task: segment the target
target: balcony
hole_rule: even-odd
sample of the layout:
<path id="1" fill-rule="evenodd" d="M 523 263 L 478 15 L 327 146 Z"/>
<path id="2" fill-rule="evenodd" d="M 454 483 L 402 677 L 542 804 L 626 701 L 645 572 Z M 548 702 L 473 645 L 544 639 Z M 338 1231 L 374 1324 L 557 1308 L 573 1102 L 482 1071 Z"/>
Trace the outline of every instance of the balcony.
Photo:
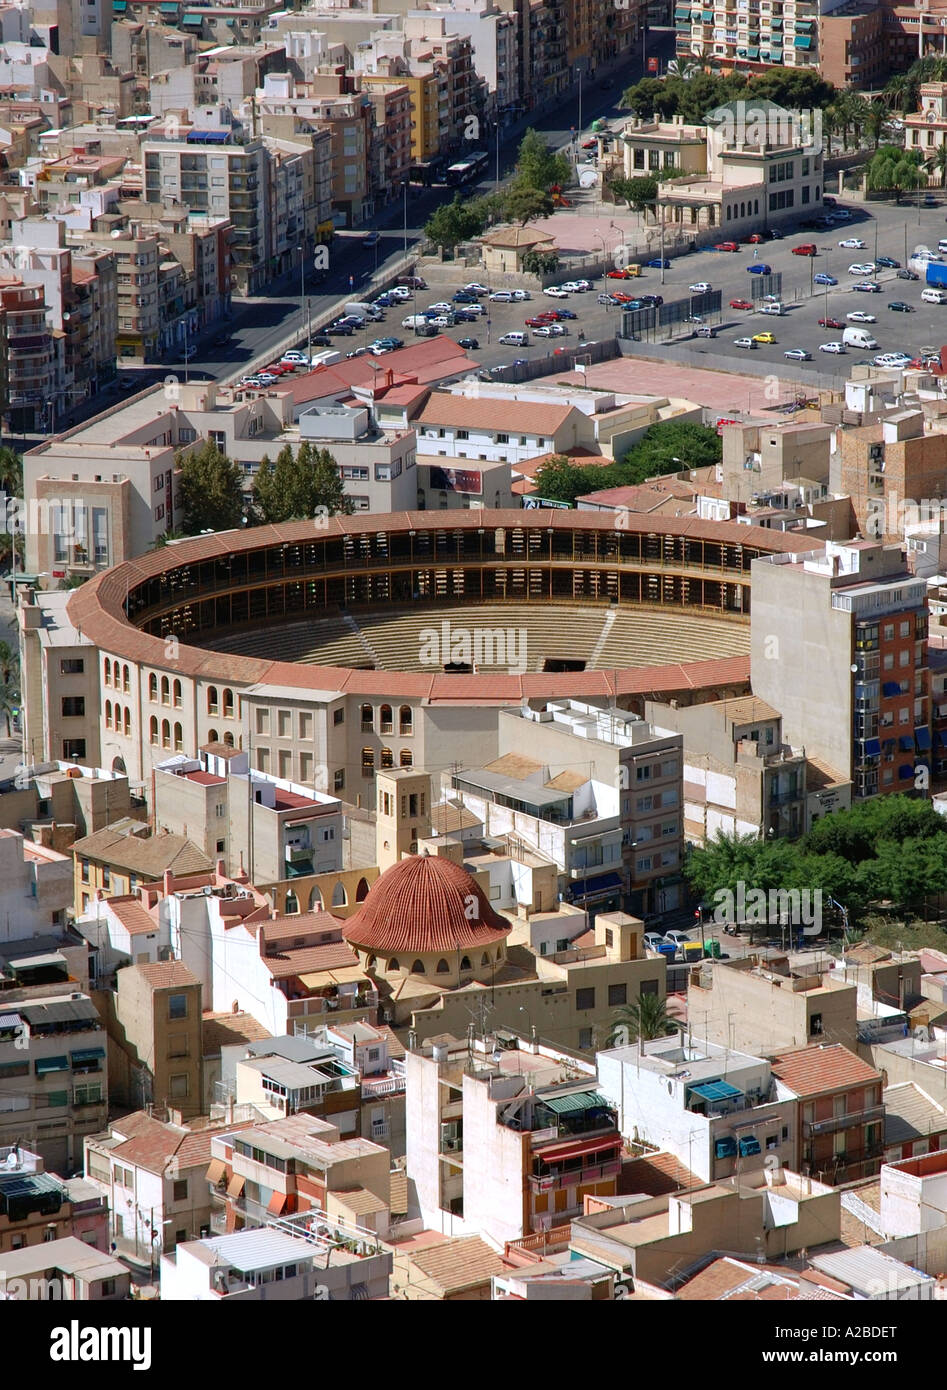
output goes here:
<path id="1" fill-rule="evenodd" d="M 866 1110 L 834 1117 L 821 1121 L 803 1123 L 803 1137 L 808 1138 L 857 1127 L 863 1124 L 875 1122 L 883 1122 L 885 1114 L 884 1105 L 877 1105 Z"/>

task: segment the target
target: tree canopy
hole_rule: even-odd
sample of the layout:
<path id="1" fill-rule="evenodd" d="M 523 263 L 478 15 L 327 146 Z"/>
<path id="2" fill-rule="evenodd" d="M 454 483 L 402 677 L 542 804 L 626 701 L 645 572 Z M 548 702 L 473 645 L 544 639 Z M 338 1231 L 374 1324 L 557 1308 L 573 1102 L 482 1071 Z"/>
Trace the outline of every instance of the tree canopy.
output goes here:
<path id="1" fill-rule="evenodd" d="M 879 148 L 870 161 L 867 171 L 867 184 L 870 190 L 895 191 L 899 194 L 918 188 L 924 177 L 921 167 L 924 157 L 922 150 L 906 150 L 898 146 L 884 145 Z"/>
<path id="2" fill-rule="evenodd" d="M 294 452 L 290 445 L 284 445 L 277 456 L 275 466 L 265 455 L 254 482 L 253 499 L 256 516 L 263 524 L 341 514 L 350 515 L 353 510 L 352 499 L 346 496 L 335 459 L 328 450 L 313 447 L 307 440 Z"/>
<path id="3" fill-rule="evenodd" d="M 647 77 L 626 89 L 621 103 L 639 116 L 649 116 L 655 113 L 665 119 L 680 114 L 687 122 L 699 123 L 716 107 L 734 100 L 752 100 L 769 101 L 788 109 L 823 109 L 836 98 L 836 90 L 811 70 L 774 70 L 749 78 L 737 73 L 719 74 L 694 69 L 693 65 L 686 65 L 681 71 L 670 73 L 664 80 Z"/>
<path id="4" fill-rule="evenodd" d="M 539 467 L 536 477 L 538 496 L 548 500 L 575 503 L 577 497 L 602 489 L 639 484 L 648 479 L 687 469 L 717 464 L 722 456 L 722 444 L 714 429 L 691 422 L 666 421 L 652 425 L 621 461 L 603 461 L 602 465 L 577 466 L 564 456 L 555 456 Z"/>
<path id="5" fill-rule="evenodd" d="M 176 464 L 180 472 L 179 495 L 183 516 L 183 528 L 186 534 L 193 535 L 205 530 L 224 531 L 240 526 L 244 517 L 244 501 L 241 469 L 211 441 L 205 440 L 195 450 L 177 455 Z"/>
<path id="6" fill-rule="evenodd" d="M 526 188 L 548 193 L 553 186 L 563 186 L 570 181 L 572 174 L 571 166 L 566 156 L 553 151 L 544 138 L 536 130 L 529 128 L 525 133 L 519 147 L 512 186 L 514 190 Z"/>
<path id="7" fill-rule="evenodd" d="M 452 251 L 459 243 L 480 235 L 486 224 L 486 212 L 478 204 L 478 200 L 465 201 L 458 192 L 452 202 L 439 204 L 425 226 L 424 231 L 429 240 L 446 251 Z"/>
<path id="8" fill-rule="evenodd" d="M 524 185 L 512 187 L 506 197 L 504 210 L 507 221 L 518 222 L 523 226 L 532 219 L 549 217 L 554 211 L 554 204 L 551 196 L 546 191 Z"/>

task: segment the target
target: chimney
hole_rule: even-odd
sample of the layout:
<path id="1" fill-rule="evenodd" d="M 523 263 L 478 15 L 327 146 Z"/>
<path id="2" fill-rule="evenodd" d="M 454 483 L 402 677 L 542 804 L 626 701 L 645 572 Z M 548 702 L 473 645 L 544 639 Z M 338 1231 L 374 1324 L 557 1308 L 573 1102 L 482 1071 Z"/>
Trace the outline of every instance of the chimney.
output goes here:
<path id="1" fill-rule="evenodd" d="M 215 873 L 218 880 L 223 880 L 226 876 L 226 870 L 225 861 L 221 858 L 217 858 L 215 866 Z"/>
<path id="2" fill-rule="evenodd" d="M 535 1025 L 531 1025 L 531 1034 L 530 1049 L 532 1053 L 537 1054 L 539 1053 L 539 1044 L 537 1031 Z"/>
<path id="3" fill-rule="evenodd" d="M 163 891 L 165 897 L 169 897 L 173 892 L 173 885 L 174 879 L 173 872 L 169 869 L 165 869 L 163 876 Z"/>

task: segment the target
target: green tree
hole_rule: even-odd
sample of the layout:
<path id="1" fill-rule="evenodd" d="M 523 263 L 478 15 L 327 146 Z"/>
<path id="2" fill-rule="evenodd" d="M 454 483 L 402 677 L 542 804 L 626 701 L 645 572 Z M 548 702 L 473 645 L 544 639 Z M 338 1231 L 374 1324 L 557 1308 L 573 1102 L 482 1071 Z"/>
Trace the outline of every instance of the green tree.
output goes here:
<path id="1" fill-rule="evenodd" d="M 908 77 L 905 73 L 900 73 L 889 79 L 883 90 L 884 99 L 888 109 L 892 111 L 903 112 L 907 109 L 905 103 L 908 96 L 910 85 Z"/>
<path id="2" fill-rule="evenodd" d="M 452 202 L 439 205 L 426 224 L 424 230 L 429 240 L 446 251 L 453 251 L 458 244 L 478 235 L 483 231 L 486 221 L 485 211 L 477 207 L 475 203 L 465 202 L 458 192 Z"/>
<path id="3" fill-rule="evenodd" d="M 574 506 L 577 497 L 605 488 L 621 485 L 620 467 L 614 463 L 578 467 L 565 456 L 554 456 L 539 466 L 536 475 L 536 495 L 544 500 L 566 502 Z"/>
<path id="4" fill-rule="evenodd" d="M 256 515 L 262 523 L 269 524 L 339 514 L 352 514 L 354 504 L 345 494 L 336 462 L 327 450 L 315 448 L 305 440 L 295 453 L 290 445 L 283 445 L 274 464 L 265 455 L 254 481 L 253 499 Z"/>
<path id="5" fill-rule="evenodd" d="M 17 563 L 22 573 L 25 566 L 25 540 L 22 532 L 16 532 L 14 536 L 4 531 L 0 536 L 0 569 L 13 568 L 13 557 L 15 552 Z"/>
<path id="6" fill-rule="evenodd" d="M 504 212 L 506 219 L 511 222 L 519 222 L 521 226 L 536 218 L 545 218 L 551 216 L 554 211 L 554 205 L 551 195 L 537 188 L 514 184 L 506 196 Z"/>
<path id="7" fill-rule="evenodd" d="M 921 167 L 924 157 L 922 150 L 905 150 L 896 146 L 883 144 L 873 156 L 868 166 L 866 175 L 868 189 L 878 191 L 897 191 L 899 201 L 903 192 L 917 189 L 922 179 Z"/>
<path id="8" fill-rule="evenodd" d="M 638 212 L 653 212 L 656 205 L 658 194 L 658 181 L 653 175 L 628 178 L 621 177 L 613 180 L 610 186 L 616 197 L 627 203 L 629 207 Z"/>
<path id="9" fill-rule="evenodd" d="M 529 128 L 525 133 L 519 147 L 515 168 L 514 187 L 536 189 L 547 193 L 555 186 L 562 187 L 570 182 L 572 171 L 569 161 L 564 155 L 556 153 L 536 130 Z"/>
<path id="10" fill-rule="evenodd" d="M 559 268 L 560 260 L 557 252 L 549 251 L 534 250 L 528 252 L 523 256 L 522 265 L 525 272 L 540 276 L 553 273 Z"/>
<path id="11" fill-rule="evenodd" d="M 608 1044 L 612 1046 L 630 1045 L 663 1037 L 674 1031 L 675 1026 L 668 1013 L 666 1000 L 657 995 L 640 995 L 637 1000 L 616 1010 L 608 1036 Z"/>
<path id="12" fill-rule="evenodd" d="M 10 497 L 23 497 L 23 457 L 7 446 L 0 446 L 0 491 Z"/>
<path id="13" fill-rule="evenodd" d="M 874 150 L 878 150 L 887 119 L 887 114 L 884 106 L 879 103 L 871 103 L 866 116 L 865 127 L 866 132 L 872 144 Z"/>
<path id="14" fill-rule="evenodd" d="M 941 187 L 947 187 L 947 144 L 941 144 L 936 151 L 933 159 L 929 161 L 930 166 L 932 170 L 939 174 Z"/>
<path id="15" fill-rule="evenodd" d="M 205 530 L 224 531 L 240 526 L 244 516 L 244 501 L 241 469 L 211 441 L 205 440 L 194 451 L 177 454 L 176 465 L 180 473 L 179 497 L 183 513 L 183 527 L 187 535 L 195 535 Z"/>
<path id="16" fill-rule="evenodd" d="M 185 538 L 185 532 L 175 528 L 171 528 L 154 539 L 148 549 L 155 550 L 159 550 L 165 548 L 171 541 Z"/>
<path id="17" fill-rule="evenodd" d="M 722 457 L 722 442 L 714 429 L 692 422 L 667 421 L 652 425 L 622 460 L 621 469 L 624 483 L 632 484 L 687 468 L 698 468 L 718 463 Z"/>

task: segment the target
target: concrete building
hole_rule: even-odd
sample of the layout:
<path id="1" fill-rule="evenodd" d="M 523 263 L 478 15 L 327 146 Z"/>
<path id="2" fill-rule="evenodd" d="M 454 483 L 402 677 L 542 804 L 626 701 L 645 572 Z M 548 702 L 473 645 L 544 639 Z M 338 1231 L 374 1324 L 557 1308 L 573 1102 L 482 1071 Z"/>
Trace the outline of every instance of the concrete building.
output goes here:
<path id="1" fill-rule="evenodd" d="M 763 957 L 753 954 L 737 961 L 704 963 L 692 970 L 689 982 L 689 1015 L 699 1035 L 712 1042 L 769 1058 L 780 1051 L 824 1042 L 854 1049 L 857 1044 L 856 1021 L 857 989 L 854 983 L 841 983 L 834 971 L 822 969 L 819 960 L 801 956 L 793 965 L 786 956 Z"/>
<path id="2" fill-rule="evenodd" d="M 169 1107 L 187 1118 L 201 1113 L 203 1097 L 201 1018 L 202 996 L 201 982 L 177 959 L 130 965 L 118 971 L 113 1004 L 115 1029 L 112 1066 L 116 1077 L 116 1096 L 128 1105 Z M 123 1067 L 119 1052 L 127 1059 Z"/>
<path id="3" fill-rule="evenodd" d="M 73 843 L 75 909 L 77 914 L 85 915 L 98 896 L 120 896 L 134 892 L 141 884 L 160 879 L 169 870 L 180 875 L 206 871 L 211 863 L 194 844 L 180 836 L 168 834 L 150 835 L 148 826 L 138 820 L 117 823 Z"/>
<path id="4" fill-rule="evenodd" d="M 943 529 L 939 490 L 947 462 L 947 434 L 925 432 L 925 419 L 921 410 L 906 410 L 892 414 L 875 424 L 837 431 L 838 490 L 850 497 L 855 527 L 860 534 L 890 543 L 907 541 L 925 531 Z"/>
<path id="5" fill-rule="evenodd" d="M 837 8 L 830 0 L 801 0 L 792 14 L 773 13 L 755 0 L 745 9 L 740 9 L 729 0 L 717 8 L 692 11 L 677 4 L 674 11 L 678 57 L 683 63 L 699 52 L 707 51 L 723 69 L 754 73 L 764 72 L 772 64 L 793 68 L 817 69 L 820 63 L 819 36 L 820 15 Z"/>
<path id="6" fill-rule="evenodd" d="M 523 1046 L 515 1034 L 502 1032 L 492 1039 L 474 1037 L 465 1043 L 442 1037 L 406 1054 L 407 1175 L 415 1189 L 424 1225 L 450 1235 L 479 1233 L 497 1245 L 561 1225 L 581 1213 L 585 1196 L 609 1197 L 615 1195 L 623 1142 L 612 1103 L 597 1092 L 592 1068 L 573 1056 L 536 1043 Z"/>
<path id="7" fill-rule="evenodd" d="M 320 1217 L 318 1229 L 308 1216 L 296 1221 L 283 1220 L 266 1227 L 181 1244 L 172 1254 L 162 1256 L 160 1267 L 162 1298 L 169 1301 L 235 1301 L 252 1303 L 277 1299 L 290 1301 L 374 1299 L 386 1297 L 393 1258 L 368 1231 Z"/>
<path id="8" fill-rule="evenodd" d="M 107 1251 L 109 1238 L 109 1215 L 107 1201 L 82 1178 L 63 1179 L 47 1171 L 41 1156 L 19 1146 L 0 1149 L 0 1253 L 4 1254 L 53 1240 L 74 1237 L 100 1252 Z"/>
<path id="9" fill-rule="evenodd" d="M 93 646 L 67 618 L 68 592 L 41 593 L 28 585 L 19 591 L 20 606 L 17 611 L 20 650 L 24 751 L 32 766 L 64 760 L 97 765 L 101 753 L 98 720 L 98 671 Z M 100 521 L 98 509 L 92 508 L 93 525 Z M 28 539 L 36 534 L 30 527 Z"/>
<path id="10" fill-rule="evenodd" d="M 820 76 L 838 89 L 875 90 L 883 83 L 888 73 L 899 68 L 885 32 L 888 6 L 876 5 L 870 0 L 843 0 L 842 4 L 820 15 L 818 40 Z"/>
<path id="11" fill-rule="evenodd" d="M 624 1137 L 635 1144 L 644 1143 L 674 1154 L 700 1180 L 708 1183 L 761 1170 L 769 1163 L 798 1168 L 799 1143 L 793 1095 L 776 1077 L 769 1061 L 709 1043 L 694 1042 L 684 1035 L 599 1051 L 596 1062 L 600 1090 L 616 1108 L 617 1122 Z"/>
<path id="12" fill-rule="evenodd" d="M 312 789 L 315 775 L 312 752 L 303 751 L 298 757 L 308 785 L 291 782 L 293 755 L 289 747 L 277 749 L 274 762 L 279 778 L 249 769 L 249 753 L 214 742 L 204 745 L 197 760 L 180 755 L 157 765 L 154 775 L 154 810 L 156 830 L 181 835 L 201 848 L 211 863 L 222 858 L 231 875 L 244 866 L 253 883 L 264 884 L 336 872 L 342 869 L 343 837 L 342 803 L 336 798 Z M 312 714 L 300 711 L 294 721 L 288 711 L 278 735 L 291 746 L 297 736 L 307 742 L 312 740 Z M 232 720 L 235 716 L 233 690 L 208 691 L 208 712 Z M 155 675 L 155 701 L 158 694 Z"/>
<path id="13" fill-rule="evenodd" d="M 804 1170 L 826 1183 L 841 1184 L 877 1174 L 883 1154 L 884 1114 L 881 1073 L 839 1043 L 820 1043 L 773 1056 L 772 1073 L 798 1101 L 799 1160 Z"/>
<path id="14" fill-rule="evenodd" d="M 9 1149 L 19 1144 L 40 1155 L 48 1169 L 71 1175 L 81 1167 L 81 1150 L 84 1137 L 102 1127 L 107 1111 L 106 1035 L 92 1000 L 82 993 L 47 993 L 41 988 L 6 993 L 0 1033 L 0 1065 L 5 1083 L 0 1100 L 0 1144 Z"/>
<path id="15" fill-rule="evenodd" d="M 313 1041 L 308 1035 L 301 1034 L 246 1044 L 246 1047 L 222 1056 L 220 1085 L 216 1104 L 235 1104 L 244 1110 L 248 1107 L 262 1119 L 276 1120 L 299 1114 L 323 1119 L 334 1125 L 344 1137 L 359 1135 L 360 1089 L 358 1070 L 339 1061 L 337 1053 L 329 1044 Z"/>
<path id="16" fill-rule="evenodd" d="M 0 1298 L 37 1302 L 53 1298 L 65 1301 L 126 1301 L 130 1296 L 131 1273 L 126 1265 L 72 1235 L 5 1254 L 0 1279 Z"/>
<path id="17" fill-rule="evenodd" d="M 859 799 L 886 792 L 923 790 L 930 783 L 917 776 L 919 768 L 929 769 L 931 751 L 929 674 L 927 653 L 928 609 L 925 582 L 910 575 L 901 548 L 867 540 L 841 544 L 828 542 L 824 553 L 801 556 L 793 565 L 754 561 L 751 631 L 751 678 L 755 694 L 782 710 L 784 736 L 853 781 L 853 798 Z"/>
<path id="18" fill-rule="evenodd" d="M 722 458 L 720 467 L 723 495 L 732 502 L 750 507 L 754 501 L 789 483 L 811 486 L 827 493 L 830 481 L 830 462 L 833 431 L 829 424 L 819 423 L 763 425 L 753 423 L 734 423 L 721 425 Z"/>
<path id="19" fill-rule="evenodd" d="M 68 856 L 29 840 L 11 828 L 0 831 L 0 959 L 10 959 L 12 953 L 25 952 L 32 941 L 64 934 L 67 910 L 72 901 L 71 864 Z M 81 962 L 77 960 L 73 963 L 84 973 Z"/>
<path id="20" fill-rule="evenodd" d="M 712 840 L 717 832 L 795 838 L 805 831 L 806 755 L 783 740 L 781 714 L 755 695 L 741 698 L 680 707 L 646 702 L 647 717 L 684 735 L 683 778 L 684 833 L 690 841 L 702 845 Z"/>

